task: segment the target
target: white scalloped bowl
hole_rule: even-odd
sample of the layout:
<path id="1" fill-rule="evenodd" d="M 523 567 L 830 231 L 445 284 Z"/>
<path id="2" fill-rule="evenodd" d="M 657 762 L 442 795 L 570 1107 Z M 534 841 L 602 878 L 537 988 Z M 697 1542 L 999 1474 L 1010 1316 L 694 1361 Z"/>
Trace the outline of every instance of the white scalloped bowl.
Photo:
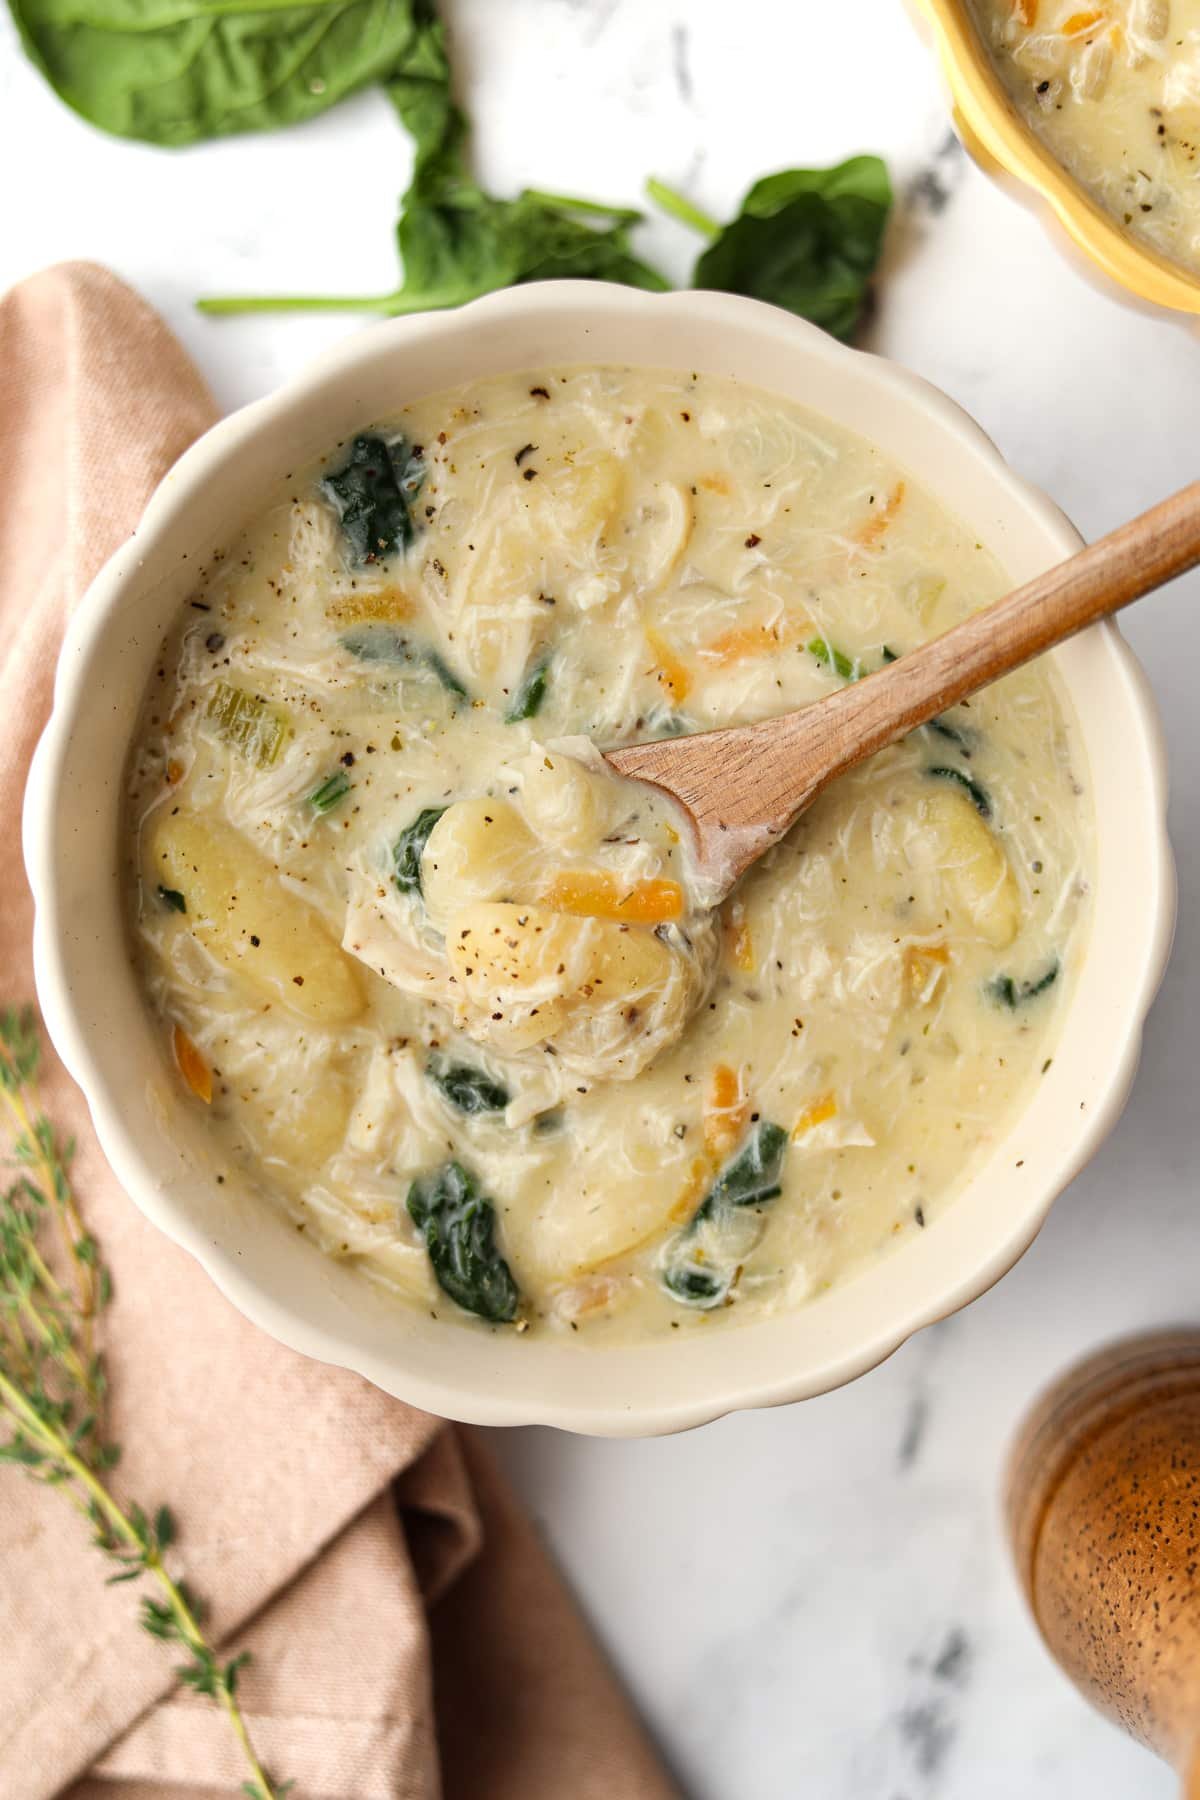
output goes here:
<path id="1" fill-rule="evenodd" d="M 640 1345 L 589 1348 L 584 1340 L 457 1327 L 391 1300 L 352 1268 L 326 1259 L 245 1185 L 211 1181 L 205 1120 L 171 1080 L 130 963 L 118 880 L 120 807 L 126 749 L 153 661 L 197 567 L 240 531 L 283 469 L 315 460 L 330 444 L 420 395 L 500 372 L 592 361 L 698 370 L 771 389 L 874 441 L 962 519 L 1019 583 L 1077 549 L 1080 539 L 1060 511 L 1008 469 L 994 446 L 959 408 L 922 380 L 760 303 L 702 292 L 652 296 L 605 284 L 561 283 L 513 289 L 451 313 L 391 321 L 356 334 L 279 392 L 223 420 L 190 449 L 159 486 L 135 535 L 99 574 L 70 623 L 58 671 L 53 714 L 35 757 L 24 814 L 25 855 L 37 905 L 36 970 L 41 1009 L 57 1051 L 86 1094 L 102 1149 L 127 1192 L 151 1220 L 194 1255 L 243 1314 L 299 1352 L 354 1369 L 398 1397 L 450 1418 L 495 1425 L 539 1422 L 593 1434 L 632 1435 L 678 1431 L 740 1408 L 798 1400 L 832 1388 L 879 1364 L 913 1332 L 978 1297 L 1022 1255 L 1060 1192 L 1090 1158 L 1120 1114 L 1136 1066 L 1143 1021 L 1167 960 L 1174 913 L 1173 865 L 1165 830 L 1165 761 L 1154 707 L 1136 663 L 1114 626 L 1097 627 L 1054 654 L 1077 713 L 1097 816 L 1096 883 L 1090 943 L 1050 1069 L 985 1165 L 927 1230 L 790 1316 Z"/>

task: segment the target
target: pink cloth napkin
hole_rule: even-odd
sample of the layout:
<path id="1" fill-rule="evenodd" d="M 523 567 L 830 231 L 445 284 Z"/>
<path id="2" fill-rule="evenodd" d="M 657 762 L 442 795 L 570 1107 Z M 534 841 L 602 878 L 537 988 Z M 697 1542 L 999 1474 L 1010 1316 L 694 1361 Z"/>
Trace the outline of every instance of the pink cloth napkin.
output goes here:
<path id="1" fill-rule="evenodd" d="M 82 1098 L 49 1056 L 42 1090 L 52 1118 L 77 1138 L 76 1189 L 115 1275 L 115 1300 L 105 1322 L 113 1436 L 125 1447 L 115 1486 L 150 1508 L 168 1501 L 180 1522 L 175 1567 L 210 1603 L 214 1636 L 254 1653 L 239 1690 L 259 1752 L 277 1779 L 295 1777 L 298 1800 L 668 1800 L 675 1793 L 610 1671 L 478 1438 L 394 1401 L 352 1375 L 299 1358 L 246 1324 L 185 1254 L 154 1231 L 117 1188 L 94 1143 Z M 130 531 L 161 474 L 215 414 L 202 380 L 154 312 L 105 270 L 76 263 L 31 278 L 0 301 L 0 813 L 9 823 L 9 852 L 0 862 L 0 1004 L 31 999 L 31 903 L 14 841 L 28 761 L 49 709 L 53 667 L 65 618 L 97 568 Z M 135 1589 L 102 1585 L 107 1568 L 62 1498 L 0 1468 L 0 1791 L 6 1800 L 36 1800 L 68 1790 L 75 1800 L 166 1800 L 238 1787 L 244 1775 L 227 1722 L 211 1704 L 172 1688 L 172 1655 L 135 1625 Z"/>

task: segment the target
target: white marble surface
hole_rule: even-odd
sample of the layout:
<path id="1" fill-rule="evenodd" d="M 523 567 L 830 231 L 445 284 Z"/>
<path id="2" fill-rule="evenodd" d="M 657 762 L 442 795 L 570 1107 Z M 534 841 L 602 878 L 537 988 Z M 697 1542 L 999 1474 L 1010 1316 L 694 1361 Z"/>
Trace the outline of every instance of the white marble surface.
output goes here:
<path id="1" fill-rule="evenodd" d="M 1200 800 L 1193 583 L 1145 605 L 1128 624 L 1164 707 L 1174 766 L 1174 831 L 1181 876 L 1181 930 L 1129 1112 L 1098 1161 L 1070 1190 L 1020 1268 L 968 1312 L 925 1334 L 853 1388 L 801 1407 L 729 1420 L 675 1441 L 597 1444 L 529 1430 L 497 1445 L 690 1796 L 742 1800 L 1163 1800 L 1176 1790 L 1167 1771 L 1093 1715 L 1053 1669 L 1020 1608 L 998 1531 L 997 1480 L 1011 1427 L 1043 1378 L 1114 1332 L 1195 1315 L 1198 1224 L 1193 1166 L 1195 1069 L 1200 1043 Z M 888 154 L 903 193 L 932 165 L 950 198 L 940 212 L 919 198 L 902 205 L 872 342 L 944 386 L 976 415 L 1014 461 L 1093 534 L 1195 474 L 1200 372 L 1195 341 L 1180 327 L 1138 315 L 1087 286 L 1027 215 L 948 148 L 944 98 L 898 0 L 737 0 L 454 0 L 460 77 L 476 119 L 480 165 L 498 188 L 524 180 L 633 200 L 648 171 L 679 181 L 719 213 L 758 172 L 873 147 Z M 232 289 L 382 290 L 395 284 L 390 225 L 408 154 L 382 100 L 368 95 L 300 131 L 171 154 L 100 138 L 62 109 L 19 57 L 8 26 L 0 27 L 0 152 L 5 170 L 0 286 L 50 260 L 84 255 L 108 261 L 167 314 L 227 406 L 260 395 L 353 320 L 205 321 L 189 309 L 195 294 Z M 677 272 L 685 265 L 683 233 L 656 226 L 645 242 Z"/>

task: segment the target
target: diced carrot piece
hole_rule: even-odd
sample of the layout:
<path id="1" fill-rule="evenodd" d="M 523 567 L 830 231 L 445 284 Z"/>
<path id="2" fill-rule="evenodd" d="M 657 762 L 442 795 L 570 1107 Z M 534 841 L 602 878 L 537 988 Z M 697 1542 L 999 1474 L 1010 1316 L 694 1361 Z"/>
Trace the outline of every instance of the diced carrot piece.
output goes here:
<path id="1" fill-rule="evenodd" d="M 756 962 L 753 940 L 743 902 L 735 900 L 730 905 L 724 921 L 724 944 L 727 955 L 737 969 L 746 973 L 754 973 Z"/>
<path id="2" fill-rule="evenodd" d="M 734 1148 L 743 1134 L 750 1110 L 749 1100 L 743 1093 L 740 1075 L 728 1065 L 718 1064 L 713 1069 L 705 1102 L 703 1129 L 705 1147 L 714 1162 L 722 1161 Z"/>
<path id="3" fill-rule="evenodd" d="M 1062 36 L 1075 36 L 1102 22 L 1104 18 L 1103 12 L 1096 10 L 1086 10 L 1071 14 L 1059 28 Z"/>
<path id="4" fill-rule="evenodd" d="M 607 918 L 630 923 L 655 924 L 680 918 L 684 909 L 684 894 L 679 884 L 668 879 L 651 878 L 628 883 L 607 870 L 562 870 L 553 876 L 539 898 L 550 908 L 579 916 Z"/>
<path id="5" fill-rule="evenodd" d="M 206 1104 L 212 1104 L 212 1070 L 194 1043 L 182 1027 L 176 1024 L 173 1029 L 173 1047 L 177 1065 L 189 1090 Z"/>
<path id="6" fill-rule="evenodd" d="M 1037 21 L 1039 0 L 1013 0 L 1013 16 L 1019 24 L 1029 27 L 1033 26 Z"/>
<path id="7" fill-rule="evenodd" d="M 905 991 L 908 1002 L 914 1005 L 927 1003 L 933 997 L 941 972 L 950 962 L 950 948 L 945 943 L 932 945 L 910 945 L 906 947 L 903 962 Z"/>
<path id="8" fill-rule="evenodd" d="M 655 660 L 655 673 L 660 684 L 666 691 L 673 702 L 680 703 L 686 699 L 693 685 L 691 672 L 659 634 L 647 625 L 645 635 L 651 653 Z"/>
<path id="9" fill-rule="evenodd" d="M 171 785 L 176 785 L 182 778 L 184 772 L 182 764 L 176 758 L 170 758 L 166 765 L 166 780 Z"/>
<path id="10" fill-rule="evenodd" d="M 828 1092 L 813 1101 L 800 1116 L 792 1132 L 793 1140 L 798 1139 L 816 1127 L 835 1117 L 839 1111 L 836 1097 L 832 1092 Z"/>
<path id="11" fill-rule="evenodd" d="M 703 1157 L 697 1157 L 692 1160 L 687 1181 L 679 1196 L 670 1209 L 668 1216 L 670 1223 L 680 1223 L 690 1218 L 711 1181 L 712 1169 L 710 1161 Z"/>
<path id="12" fill-rule="evenodd" d="M 408 595 L 398 587 L 389 587 L 375 592 L 356 592 L 334 598 L 327 607 L 327 616 L 331 622 L 351 624 L 370 621 L 397 622 L 412 617 L 413 605 Z"/>
<path id="13" fill-rule="evenodd" d="M 854 534 L 855 542 L 864 547 L 872 547 L 883 537 L 904 501 L 907 485 L 901 478 L 881 507 L 872 508 L 870 515 Z"/>
<path id="14" fill-rule="evenodd" d="M 770 626 L 762 624 L 734 627 L 716 636 L 701 648 L 700 654 L 704 660 L 726 666 L 751 658 L 766 655 L 803 640 L 813 629 L 811 620 L 805 615 L 782 619 Z"/>
<path id="15" fill-rule="evenodd" d="M 700 653 L 704 659 L 726 666 L 750 658 L 768 654 L 779 649 L 782 641 L 777 630 L 764 625 L 729 628 L 703 646 Z"/>

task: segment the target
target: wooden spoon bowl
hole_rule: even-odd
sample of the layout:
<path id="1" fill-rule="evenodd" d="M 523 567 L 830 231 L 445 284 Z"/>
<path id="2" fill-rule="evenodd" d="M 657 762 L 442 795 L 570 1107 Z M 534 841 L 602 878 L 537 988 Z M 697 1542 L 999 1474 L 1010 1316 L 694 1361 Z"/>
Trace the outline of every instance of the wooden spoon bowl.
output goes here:
<path id="1" fill-rule="evenodd" d="M 1015 668 L 1200 563 L 1200 482 L 1196 482 L 1007 596 L 881 670 L 799 710 L 749 725 L 619 748 L 606 754 L 617 773 L 649 782 L 672 796 L 686 811 L 694 828 L 699 878 L 715 898 L 725 893 L 751 863 L 775 843 L 831 781 L 874 753 Z"/>

